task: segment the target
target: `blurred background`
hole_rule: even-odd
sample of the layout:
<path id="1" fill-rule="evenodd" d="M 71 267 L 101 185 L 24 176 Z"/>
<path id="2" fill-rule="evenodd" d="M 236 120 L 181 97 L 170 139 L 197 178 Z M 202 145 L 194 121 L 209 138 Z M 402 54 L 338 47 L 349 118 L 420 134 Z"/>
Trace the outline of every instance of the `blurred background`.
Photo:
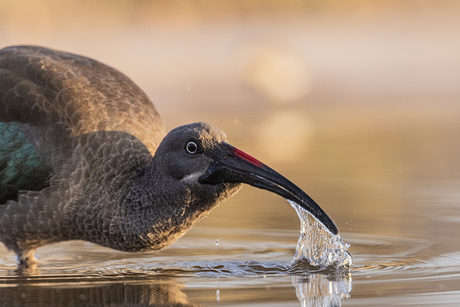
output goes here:
<path id="1" fill-rule="evenodd" d="M 198 121 L 210 122 L 226 131 L 230 142 L 260 159 L 285 175 L 306 191 L 332 216 L 341 230 L 373 234 L 419 236 L 441 232 L 438 221 L 428 218 L 437 202 L 458 203 L 458 188 L 460 144 L 460 1 L 376 0 L 372 1 L 256 0 L 251 1 L 177 0 L 0 0 L 0 46 L 31 44 L 58 49 L 91 57 L 119 69 L 135 81 L 149 96 L 158 109 L 168 130 L 178 125 Z M 205 227 L 274 228 L 299 229 L 295 212 L 275 195 L 247 187 L 198 225 Z M 435 212 L 444 216 L 459 215 L 458 208 L 437 206 Z"/>

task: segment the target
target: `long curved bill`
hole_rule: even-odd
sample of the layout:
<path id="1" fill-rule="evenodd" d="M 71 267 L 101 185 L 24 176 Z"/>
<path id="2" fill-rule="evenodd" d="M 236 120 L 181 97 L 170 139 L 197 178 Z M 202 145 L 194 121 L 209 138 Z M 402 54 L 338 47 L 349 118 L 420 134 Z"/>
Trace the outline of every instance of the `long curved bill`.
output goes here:
<path id="1" fill-rule="evenodd" d="M 204 175 L 199 178 L 199 182 L 203 184 L 217 184 L 225 182 L 234 183 L 245 183 L 261 189 L 268 190 L 296 203 L 313 215 L 319 221 L 333 234 L 338 234 L 338 229 L 333 221 L 315 201 L 293 183 L 280 174 L 253 157 L 227 143 L 222 143 L 208 155 L 213 161 Z"/>

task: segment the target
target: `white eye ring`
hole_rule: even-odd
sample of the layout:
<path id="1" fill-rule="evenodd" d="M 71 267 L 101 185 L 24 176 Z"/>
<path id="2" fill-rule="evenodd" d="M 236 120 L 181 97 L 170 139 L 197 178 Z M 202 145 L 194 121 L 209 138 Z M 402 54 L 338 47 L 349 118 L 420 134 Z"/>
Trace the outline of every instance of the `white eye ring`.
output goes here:
<path id="1" fill-rule="evenodd" d="M 198 148 L 198 147 L 196 143 L 191 141 L 187 143 L 186 148 L 187 152 L 191 154 L 195 154 L 197 152 Z"/>

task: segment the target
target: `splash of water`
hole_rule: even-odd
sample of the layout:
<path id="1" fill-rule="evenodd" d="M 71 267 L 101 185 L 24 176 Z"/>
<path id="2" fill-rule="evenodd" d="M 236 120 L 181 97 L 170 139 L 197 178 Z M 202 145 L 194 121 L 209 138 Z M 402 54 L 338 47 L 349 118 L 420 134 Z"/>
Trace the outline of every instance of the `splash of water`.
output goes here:
<path id="1" fill-rule="evenodd" d="M 301 222 L 300 236 L 297 245 L 295 254 L 292 263 L 293 266 L 297 264 L 306 262 L 311 265 L 319 269 L 324 269 L 331 266 L 342 267 L 349 267 L 352 263 L 352 258 L 348 250 L 350 245 L 343 242 L 340 234 L 334 235 L 328 231 L 326 227 L 319 222 L 305 210 L 296 203 L 288 200 L 291 205 L 296 211 Z"/>
<path id="2" fill-rule="evenodd" d="M 300 302 L 302 307 L 313 306 L 321 306 L 328 307 L 333 306 L 337 307 L 342 306 L 342 300 L 349 298 L 352 288 L 352 283 L 351 274 L 348 272 L 339 272 L 338 274 L 332 275 L 315 274 L 303 275 L 293 275 L 291 278 L 296 290 L 296 295 Z"/>

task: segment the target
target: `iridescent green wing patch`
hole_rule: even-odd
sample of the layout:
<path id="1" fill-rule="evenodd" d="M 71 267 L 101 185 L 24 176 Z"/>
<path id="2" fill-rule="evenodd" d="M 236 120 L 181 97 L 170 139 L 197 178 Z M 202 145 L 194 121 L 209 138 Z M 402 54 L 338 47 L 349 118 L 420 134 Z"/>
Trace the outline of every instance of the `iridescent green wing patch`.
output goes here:
<path id="1" fill-rule="evenodd" d="M 48 186 L 51 175 L 51 168 L 43 158 L 39 157 L 34 147 L 27 139 L 24 134 L 20 129 L 18 124 L 11 122 L 9 123 L 0 123 L 0 204 L 4 204 L 7 200 L 17 200 L 17 195 L 19 190 L 39 191 Z"/>

